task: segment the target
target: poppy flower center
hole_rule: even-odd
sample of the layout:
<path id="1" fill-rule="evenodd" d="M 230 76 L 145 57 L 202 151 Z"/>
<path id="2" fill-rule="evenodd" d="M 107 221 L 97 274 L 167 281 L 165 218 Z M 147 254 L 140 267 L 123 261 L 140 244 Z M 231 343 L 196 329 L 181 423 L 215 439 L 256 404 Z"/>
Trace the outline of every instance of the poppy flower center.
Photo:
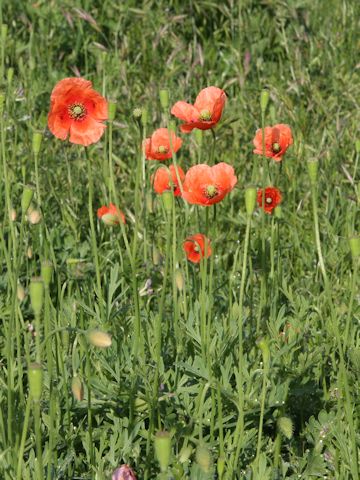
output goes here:
<path id="1" fill-rule="evenodd" d="M 271 197 L 267 197 L 266 199 L 266 203 L 269 204 L 270 204 L 274 201 L 273 200 Z"/>
<path id="2" fill-rule="evenodd" d="M 214 185 L 208 185 L 205 190 L 205 194 L 207 198 L 211 199 L 215 197 L 217 195 L 218 191 L 217 187 Z"/>
<path id="3" fill-rule="evenodd" d="M 168 152 L 168 148 L 164 146 L 159 146 L 157 150 L 159 152 L 157 153 L 164 154 Z"/>
<path id="4" fill-rule="evenodd" d="M 85 107 L 83 104 L 79 103 L 73 103 L 75 104 L 71 104 L 68 108 L 68 112 L 71 118 L 75 120 L 82 120 L 85 116 L 87 112 Z"/>
<path id="5" fill-rule="evenodd" d="M 206 109 L 204 109 L 200 111 L 200 120 L 206 121 L 210 121 L 212 116 L 210 111 Z"/>
<path id="6" fill-rule="evenodd" d="M 281 147 L 279 143 L 276 142 L 272 144 L 272 149 L 274 153 L 279 153 L 281 149 Z"/>

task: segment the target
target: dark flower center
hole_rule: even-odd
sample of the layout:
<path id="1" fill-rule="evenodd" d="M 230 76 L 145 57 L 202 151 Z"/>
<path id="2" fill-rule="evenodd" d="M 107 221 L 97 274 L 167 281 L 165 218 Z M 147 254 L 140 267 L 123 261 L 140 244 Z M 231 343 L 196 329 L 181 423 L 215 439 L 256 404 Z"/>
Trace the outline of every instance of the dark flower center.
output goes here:
<path id="1" fill-rule="evenodd" d="M 202 110 L 201 109 L 199 119 L 205 121 L 210 121 L 212 116 L 210 111 L 206 109 Z"/>
<path id="2" fill-rule="evenodd" d="M 73 103 L 75 104 L 71 104 L 68 108 L 68 112 L 71 118 L 75 120 L 81 120 L 86 116 L 87 112 L 87 111 L 84 105 L 80 103 Z"/>
<path id="3" fill-rule="evenodd" d="M 211 199 L 215 197 L 218 193 L 218 189 L 217 189 L 216 185 L 209 185 L 205 188 L 204 192 L 205 196 L 209 199 Z"/>
<path id="4" fill-rule="evenodd" d="M 281 149 L 281 147 L 279 143 L 276 142 L 272 144 L 272 149 L 274 153 L 279 153 Z"/>

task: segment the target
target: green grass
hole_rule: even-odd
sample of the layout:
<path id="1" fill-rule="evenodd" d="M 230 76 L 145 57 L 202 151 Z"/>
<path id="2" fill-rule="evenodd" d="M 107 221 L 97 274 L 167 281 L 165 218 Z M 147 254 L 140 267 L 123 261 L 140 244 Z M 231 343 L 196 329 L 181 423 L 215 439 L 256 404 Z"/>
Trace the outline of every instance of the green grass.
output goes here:
<path id="1" fill-rule="evenodd" d="M 137 1 L 29 2 L 2 2 L 0 23 L 9 26 L 1 35 L 0 89 L 4 98 L 0 127 L 1 162 L 0 297 L 0 479 L 109 479 L 116 466 L 128 462 L 140 478 L 238 479 L 327 478 L 356 480 L 360 467 L 360 385 L 359 286 L 357 275 L 359 258 L 352 259 L 348 239 L 359 231 L 359 137 L 359 2 L 351 1 L 276 0 L 227 2 L 195 1 Z M 159 89 L 170 89 L 170 106 L 178 100 L 194 101 L 199 90 L 212 84 L 224 89 L 229 98 L 216 134 L 215 162 L 230 162 L 239 178 L 236 188 L 214 210 L 194 206 L 186 207 L 180 199 L 169 212 L 152 190 L 150 178 L 160 164 L 146 161 L 146 185 L 141 181 L 141 140 L 168 123 L 168 113 L 160 108 Z M 118 105 L 115 120 L 100 141 L 87 149 L 56 139 L 46 128 L 50 94 L 57 81 L 79 74 L 92 81 L 96 89 Z M 261 157 L 252 154 L 255 131 L 261 127 L 260 93 L 266 87 L 271 94 L 265 124 L 289 123 L 295 138 L 281 165 L 269 162 L 271 176 L 283 193 L 282 218 L 265 217 L 265 230 L 260 210 L 252 214 L 245 274 L 242 279 L 246 224 L 245 189 L 251 182 L 255 164 L 256 186 L 261 186 Z M 94 182 L 93 211 L 115 198 L 109 184 L 109 153 L 112 149 L 117 201 L 128 219 L 125 228 L 106 226 L 94 219 L 101 286 L 99 295 L 88 209 L 89 161 Z M 205 130 L 201 149 L 196 134 L 185 135 L 176 161 L 185 170 L 198 162 L 210 163 L 213 137 Z M 207 228 L 214 254 L 202 268 L 187 262 L 181 244 L 186 237 Z M 31 279 L 40 275 L 43 260 L 52 261 L 53 273 L 39 315 L 35 316 L 29 294 Z M 159 429 L 171 433 L 170 467 L 161 475 L 154 451 L 154 436 Z M 42 211 L 42 221 L 36 226 L 21 218 L 21 197 L 25 185 L 34 185 L 33 207 Z M 29 395 L 28 364 L 40 361 L 45 376 L 39 404 Z M 112 334 L 112 346 L 102 349 L 90 345 L 85 332 L 95 328 Z M 315 240 L 312 195 L 317 198 L 320 238 L 326 274 L 321 269 Z M 38 164 L 40 199 L 36 187 L 33 133 L 43 132 Z M 308 160 L 319 161 L 317 185 L 312 190 L 307 169 Z M 132 114 L 135 107 L 149 111 L 147 120 L 139 123 Z M 80 379 L 85 393 L 71 394 L 74 375 Z M 25 288 L 25 299 L 18 298 L 18 282 Z M 11 207 L 17 211 L 17 221 L 8 220 Z M 241 279 L 244 287 L 243 306 L 239 305 Z M 262 239 L 265 243 L 265 272 L 263 268 Z M 275 275 L 269 276 L 273 258 Z M 140 335 L 134 336 L 139 320 Z M 139 299 L 139 315 L 134 300 Z"/>

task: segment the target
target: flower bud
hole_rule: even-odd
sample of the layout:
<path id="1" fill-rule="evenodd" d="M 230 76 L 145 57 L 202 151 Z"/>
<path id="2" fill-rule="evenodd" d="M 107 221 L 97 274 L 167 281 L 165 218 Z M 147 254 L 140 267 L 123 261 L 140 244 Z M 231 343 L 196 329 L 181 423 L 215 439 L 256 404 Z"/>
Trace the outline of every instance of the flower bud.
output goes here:
<path id="1" fill-rule="evenodd" d="M 52 275 L 53 271 L 53 266 L 50 260 L 44 260 L 41 265 L 41 276 L 44 282 L 45 288 L 48 288 L 51 282 Z"/>
<path id="2" fill-rule="evenodd" d="M 33 252 L 32 247 L 29 246 L 27 249 L 27 252 L 26 252 L 28 259 L 32 259 L 33 255 Z"/>
<path id="3" fill-rule="evenodd" d="M 221 480 L 225 469 L 225 458 L 222 456 L 221 455 L 218 459 L 217 464 L 217 471 L 219 479 L 220 480 Z"/>
<path id="4" fill-rule="evenodd" d="M 30 187 L 29 186 L 25 186 L 22 193 L 21 206 L 23 215 L 25 215 L 30 205 L 34 194 L 34 190 Z"/>
<path id="5" fill-rule="evenodd" d="M 294 427 L 293 423 L 291 419 L 287 417 L 280 417 L 277 421 L 277 425 L 278 429 L 286 438 L 290 440 L 291 439 L 293 435 Z"/>
<path id="6" fill-rule="evenodd" d="M 29 222 L 33 225 L 39 224 L 42 218 L 41 213 L 39 210 L 38 210 L 33 209 L 27 216 Z"/>
<path id="7" fill-rule="evenodd" d="M 260 104 L 262 113 L 265 113 L 269 100 L 269 91 L 265 89 L 261 91 Z"/>
<path id="8" fill-rule="evenodd" d="M 350 238 L 349 237 L 349 242 L 352 258 L 354 262 L 360 255 L 360 237 L 358 236 L 354 236 Z"/>
<path id="9" fill-rule="evenodd" d="M 201 147 L 203 142 L 203 131 L 199 129 L 195 129 L 194 132 L 195 138 L 197 143 L 199 147 Z"/>
<path id="10" fill-rule="evenodd" d="M 154 444 L 156 457 L 159 463 L 161 472 L 166 472 L 168 468 L 170 459 L 171 451 L 171 440 L 170 433 L 166 431 L 158 431 L 155 436 Z"/>
<path id="11" fill-rule="evenodd" d="M 318 169 L 318 161 L 316 160 L 308 160 L 307 164 L 309 177 L 310 177 L 310 181 L 312 185 L 316 184 L 317 183 Z"/>
<path id="12" fill-rule="evenodd" d="M 148 119 L 148 112 L 147 108 L 143 108 L 141 114 L 141 122 L 144 127 L 147 125 Z"/>
<path id="13" fill-rule="evenodd" d="M 30 298 L 31 305 L 35 315 L 36 316 L 40 315 L 42 309 L 43 303 L 44 285 L 42 279 L 38 277 L 33 277 L 30 282 L 29 290 Z"/>
<path id="14" fill-rule="evenodd" d="M 74 398 L 78 401 L 82 401 L 84 397 L 84 390 L 83 385 L 80 379 L 76 376 L 77 377 L 73 377 L 71 387 Z"/>
<path id="15" fill-rule="evenodd" d="M 37 363 L 31 363 L 28 367 L 28 375 L 29 389 L 30 395 L 35 402 L 39 402 L 41 397 L 43 381 L 43 370 L 41 365 Z"/>
<path id="16" fill-rule="evenodd" d="M 15 209 L 13 207 L 10 212 L 10 218 L 12 222 L 15 222 L 17 217 L 17 214 Z"/>
<path id="17" fill-rule="evenodd" d="M 124 464 L 115 470 L 112 475 L 112 480 L 136 480 L 136 478 L 135 474 L 128 464 Z"/>
<path id="18" fill-rule="evenodd" d="M 179 454 L 179 462 L 182 463 L 186 463 L 189 459 L 192 453 L 193 449 L 190 445 L 189 445 L 182 447 L 182 448 Z"/>
<path id="19" fill-rule="evenodd" d="M 166 212 L 169 213 L 172 211 L 173 201 L 173 193 L 170 191 L 166 190 L 161 194 L 161 198 L 163 202 L 164 207 Z"/>
<path id="20" fill-rule="evenodd" d="M 257 345 L 260 349 L 262 353 L 263 358 L 264 366 L 268 366 L 269 364 L 270 356 L 270 352 L 268 344 L 268 342 L 263 338 L 257 341 Z"/>
<path id="21" fill-rule="evenodd" d="M 87 336 L 89 343 L 93 345 L 94 346 L 102 348 L 106 348 L 111 346 L 112 342 L 111 336 L 108 333 L 95 329 L 87 332 Z"/>
<path id="22" fill-rule="evenodd" d="M 22 284 L 19 283 L 17 286 L 17 297 L 19 301 L 20 302 L 21 302 L 25 299 L 26 293 L 24 288 Z"/>
<path id="23" fill-rule="evenodd" d="M 108 104 L 108 118 L 110 122 L 114 121 L 115 115 L 116 115 L 117 103 L 114 101 L 109 101 Z"/>
<path id="24" fill-rule="evenodd" d="M 184 278 L 182 273 L 180 269 L 177 269 L 175 273 L 175 282 L 178 289 L 178 290 L 182 291 L 184 287 Z"/>
<path id="25" fill-rule="evenodd" d="M 210 452 L 208 448 L 204 445 L 199 445 L 196 450 L 196 460 L 201 469 L 202 470 L 206 473 L 210 473 L 212 468 L 212 457 Z"/>
<path id="26" fill-rule="evenodd" d="M 33 134 L 32 143 L 32 147 L 34 155 L 36 156 L 39 154 L 43 137 L 43 134 L 40 132 L 34 132 Z"/>
<path id="27" fill-rule="evenodd" d="M 250 186 L 245 189 L 245 200 L 246 212 L 248 216 L 251 216 L 255 208 L 257 195 L 257 191 L 255 187 L 251 186 Z"/>
<path id="28" fill-rule="evenodd" d="M 160 99 L 160 103 L 163 109 L 166 110 L 168 109 L 169 105 L 169 90 L 167 89 L 160 89 L 159 94 Z"/>

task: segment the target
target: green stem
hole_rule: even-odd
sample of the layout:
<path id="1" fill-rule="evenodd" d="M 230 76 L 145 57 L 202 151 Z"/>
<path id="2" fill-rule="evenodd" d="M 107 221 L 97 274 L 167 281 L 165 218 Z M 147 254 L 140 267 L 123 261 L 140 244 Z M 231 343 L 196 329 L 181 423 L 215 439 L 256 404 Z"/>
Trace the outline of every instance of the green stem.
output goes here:
<path id="1" fill-rule="evenodd" d="M 41 425 L 40 402 L 36 401 L 38 402 L 34 402 L 34 416 L 35 432 L 36 454 L 37 476 L 38 480 L 44 480 L 43 462 L 42 455 L 42 446 Z"/>
<path id="2" fill-rule="evenodd" d="M 31 403 L 31 399 L 29 395 L 28 397 L 26 407 L 24 420 L 21 439 L 19 448 L 17 452 L 18 461 L 17 466 L 17 471 L 16 480 L 22 480 L 23 476 L 22 469 L 23 459 L 27 434 L 28 427 L 29 423 Z"/>

